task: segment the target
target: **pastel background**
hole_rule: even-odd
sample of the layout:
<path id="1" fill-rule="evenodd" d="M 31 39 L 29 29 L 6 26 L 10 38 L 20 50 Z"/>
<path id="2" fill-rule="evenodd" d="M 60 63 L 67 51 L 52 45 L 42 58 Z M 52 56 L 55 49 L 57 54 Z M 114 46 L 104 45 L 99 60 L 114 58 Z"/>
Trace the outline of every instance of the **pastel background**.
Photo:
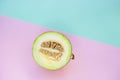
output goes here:
<path id="1" fill-rule="evenodd" d="M 64 0 L 58 0 L 60 1 L 54 0 L 0 0 L 0 55 L 1 53 L 0 60 L 0 80 L 120 80 L 120 0 Z M 73 47 L 73 51 L 75 55 L 75 60 L 73 60 L 64 68 L 60 70 L 56 71 L 48 71 L 41 68 L 35 63 L 32 57 L 32 49 L 31 49 L 34 39 L 41 33 L 49 30 L 53 30 L 62 32 L 63 33 L 71 40 Z"/>

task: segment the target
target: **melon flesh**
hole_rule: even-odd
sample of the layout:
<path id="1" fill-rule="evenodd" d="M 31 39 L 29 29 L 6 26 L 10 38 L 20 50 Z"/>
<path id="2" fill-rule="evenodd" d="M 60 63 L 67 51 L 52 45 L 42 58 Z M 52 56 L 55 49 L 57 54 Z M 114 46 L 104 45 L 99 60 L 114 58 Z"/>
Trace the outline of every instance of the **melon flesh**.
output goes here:
<path id="1" fill-rule="evenodd" d="M 54 32 L 50 31 L 48 32 L 46 32 L 39 35 L 35 40 L 32 47 L 32 51 L 33 55 L 32 53 L 34 59 L 38 65 L 46 69 L 52 70 L 56 70 L 62 68 L 69 63 L 70 60 L 72 55 L 72 47 L 70 42 L 68 38 L 64 35 L 58 32 Z"/>

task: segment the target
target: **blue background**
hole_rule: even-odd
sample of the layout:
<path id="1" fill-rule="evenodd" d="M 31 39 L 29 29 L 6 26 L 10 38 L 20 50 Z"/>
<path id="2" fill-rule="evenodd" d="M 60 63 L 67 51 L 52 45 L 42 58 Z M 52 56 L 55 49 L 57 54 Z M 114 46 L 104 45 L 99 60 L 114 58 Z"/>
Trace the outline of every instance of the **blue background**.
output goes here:
<path id="1" fill-rule="evenodd" d="M 120 0 L 0 0 L 0 14 L 3 15 L 18 19 L 24 21 L 32 23 L 39 25 L 45 26 L 50 28 L 58 30 L 72 34 L 85 38 L 90 39 L 108 44 L 120 47 Z"/>

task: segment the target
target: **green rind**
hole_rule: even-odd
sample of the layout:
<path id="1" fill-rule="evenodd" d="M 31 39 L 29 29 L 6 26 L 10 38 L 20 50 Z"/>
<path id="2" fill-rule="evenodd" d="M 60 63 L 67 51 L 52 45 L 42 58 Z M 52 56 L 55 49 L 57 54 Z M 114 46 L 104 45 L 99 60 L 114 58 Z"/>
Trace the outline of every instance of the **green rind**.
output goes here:
<path id="1" fill-rule="evenodd" d="M 59 32 L 49 31 L 47 32 L 45 32 L 41 34 L 34 40 L 32 48 L 32 55 L 35 61 L 39 66 L 48 70 L 58 70 L 66 66 L 70 61 L 72 54 L 72 46 L 70 40 L 63 34 Z M 46 66 L 42 66 L 45 64 L 40 64 L 35 58 L 33 54 L 34 52 L 34 46 L 36 46 L 39 38 L 41 37 L 45 37 L 43 36 L 49 34 L 60 34 L 57 36 L 62 36 L 65 41 L 66 39 L 66 43 L 67 41 L 70 47 L 69 50 L 70 48 L 69 52 L 70 52 L 68 56 L 66 62 L 67 60 L 66 64 L 62 65 L 63 66 L 59 68 L 51 67 L 47 68 Z"/>

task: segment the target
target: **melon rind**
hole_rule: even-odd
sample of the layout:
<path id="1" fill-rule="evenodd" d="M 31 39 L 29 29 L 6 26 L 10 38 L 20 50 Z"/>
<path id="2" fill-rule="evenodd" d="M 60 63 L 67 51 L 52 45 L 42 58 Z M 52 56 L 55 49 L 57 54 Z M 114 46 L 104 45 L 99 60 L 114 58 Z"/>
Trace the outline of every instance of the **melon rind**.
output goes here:
<path id="1" fill-rule="evenodd" d="M 38 36 L 37 37 L 34 41 L 33 43 L 32 50 L 32 54 L 34 59 L 37 64 L 43 68 L 50 70 L 57 70 L 62 68 L 66 66 L 69 62 L 71 58 L 72 54 L 72 46 L 70 41 L 66 36 L 61 33 L 52 31 L 47 31 L 49 32 L 45 32 L 41 34 Z M 41 42 L 45 40 L 47 41 L 50 40 L 55 40 L 59 42 L 63 45 L 63 48 L 65 48 L 65 52 L 63 53 L 63 57 L 61 57 L 61 60 L 59 62 L 49 61 L 44 58 L 45 57 L 39 54 L 41 53 L 38 53 L 38 50 Z"/>

